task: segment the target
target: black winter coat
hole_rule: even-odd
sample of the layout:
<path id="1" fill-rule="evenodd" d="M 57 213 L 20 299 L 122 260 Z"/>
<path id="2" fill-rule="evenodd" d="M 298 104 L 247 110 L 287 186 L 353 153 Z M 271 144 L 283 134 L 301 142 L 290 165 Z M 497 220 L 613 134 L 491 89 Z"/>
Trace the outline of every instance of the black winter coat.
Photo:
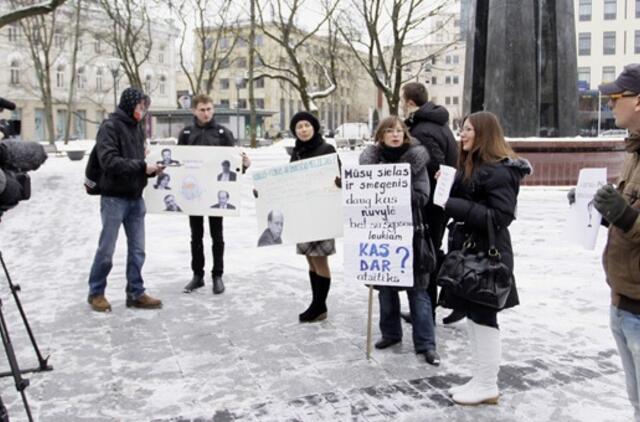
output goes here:
<path id="1" fill-rule="evenodd" d="M 463 180 L 462 171 L 458 171 L 450 197 L 445 206 L 446 215 L 454 220 L 449 226 L 449 251 L 460 250 L 465 240 L 472 234 L 478 252 L 488 250 L 487 211 L 492 210 L 495 230 L 495 242 L 504 263 L 513 271 L 513 257 L 512 246 L 508 227 L 516 217 L 517 200 L 521 179 L 532 172 L 531 166 L 526 159 L 505 159 L 500 162 L 480 165 L 475 170 L 469 183 Z M 444 287 L 440 296 L 440 305 L 450 308 L 465 309 L 490 309 L 480 305 L 468 302 L 454 295 Z M 514 284 L 504 308 L 514 307 L 519 304 L 517 289 Z"/>
<path id="2" fill-rule="evenodd" d="M 320 142 L 315 142 L 318 143 L 310 148 L 305 148 L 307 146 L 303 143 L 297 142 L 297 146 L 298 144 L 306 146 L 302 148 L 295 147 L 291 153 L 290 162 L 292 162 L 304 159 L 316 157 L 324 155 L 328 155 L 336 152 L 335 148 L 331 144 L 327 143 L 324 139 L 320 138 Z M 314 142 L 311 140 L 307 142 Z"/>
<path id="3" fill-rule="evenodd" d="M 145 155 L 145 136 L 141 125 L 119 108 L 101 124 L 96 140 L 98 160 L 103 171 L 100 182 L 101 190 L 101 195 L 121 197 L 135 199 L 141 197 L 143 190 L 147 183 Z"/>
<path id="4" fill-rule="evenodd" d="M 411 147 L 394 163 L 408 163 L 411 167 L 411 205 L 413 221 L 415 223 L 419 218 L 417 213 L 424 208 L 429 201 L 431 190 L 429 180 L 427 176 L 426 167 L 429 161 L 429 155 L 426 149 L 416 141 L 413 141 Z M 359 164 L 393 164 L 393 162 L 386 161 L 381 152 L 381 147 L 377 145 L 368 145 L 361 154 L 359 160 Z M 429 282 L 429 274 L 417 274 L 414 271 L 414 288 L 427 289 Z"/>
<path id="5" fill-rule="evenodd" d="M 199 124 L 195 117 L 193 125 L 183 128 L 178 138 L 178 145 L 209 146 L 236 146 L 236 141 L 231 131 L 217 123 L 213 119 L 203 126 Z"/>
<path id="6" fill-rule="evenodd" d="M 427 148 L 430 158 L 427 168 L 429 180 L 431 187 L 431 198 L 436 185 L 435 175 L 441 164 L 457 167 L 458 153 L 458 148 L 453 134 L 448 126 L 449 114 L 446 108 L 427 102 L 410 116 L 405 122 L 410 129 L 411 135 Z M 425 209 L 425 218 L 430 228 L 431 237 L 436 249 L 440 248 L 446 222 L 446 217 L 442 208 L 430 203 Z"/>

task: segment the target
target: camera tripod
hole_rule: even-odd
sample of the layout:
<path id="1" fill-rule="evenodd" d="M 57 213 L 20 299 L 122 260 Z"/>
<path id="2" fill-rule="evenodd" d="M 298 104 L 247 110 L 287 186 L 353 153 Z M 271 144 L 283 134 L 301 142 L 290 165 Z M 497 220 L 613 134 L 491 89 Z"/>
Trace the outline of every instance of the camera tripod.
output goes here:
<path id="1" fill-rule="evenodd" d="M 22 374 L 49 371 L 54 368 L 47 363 L 49 356 L 43 358 L 38 347 L 17 293 L 21 286 L 13 284 L 0 250 L 0 262 L 2 266 L 11 292 L 13 296 L 36 354 L 38 361 L 38 366 L 33 368 L 25 369 L 20 369 L 18 364 L 2 310 L 2 299 L 0 299 L 0 334 L 11 370 L 6 372 L 1 372 L 0 377 L 13 376 L 16 388 L 20 393 L 29 421 L 33 421 L 25 390 L 29 384 L 29 380 L 22 377 Z M 0 422 L 4 422 L 9 420 L 7 411 L 0 397 Z"/>

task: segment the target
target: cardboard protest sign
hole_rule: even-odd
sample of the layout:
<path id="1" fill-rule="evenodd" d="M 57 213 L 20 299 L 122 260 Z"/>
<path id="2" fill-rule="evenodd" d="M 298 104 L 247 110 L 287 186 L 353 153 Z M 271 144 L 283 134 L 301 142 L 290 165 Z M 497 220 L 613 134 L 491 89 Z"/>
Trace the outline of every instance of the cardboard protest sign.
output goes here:
<path id="1" fill-rule="evenodd" d="M 338 160 L 337 153 L 298 161 L 254 172 L 253 177 L 254 187 L 258 194 L 256 201 L 256 213 L 258 224 L 257 246 L 267 246 L 275 244 L 288 244 L 336 238 L 342 236 L 342 214 L 340 189 L 335 185 L 335 180 L 338 175 Z"/>
<path id="2" fill-rule="evenodd" d="M 241 179 L 242 163 L 239 148 L 230 147 L 189 146 L 153 146 L 146 162 L 160 163 L 166 165 L 163 173 L 151 179 L 144 192 L 144 197 L 148 212 L 157 213 L 211 216 L 228 216 L 239 215 L 241 194 Z"/>
<path id="3" fill-rule="evenodd" d="M 367 165 L 343 167 L 344 244 L 344 267 L 345 279 L 361 281 L 365 284 L 386 286 L 409 287 L 413 286 L 413 225 L 411 207 L 411 174 L 409 164 L 390 164 L 386 165 Z"/>
<path id="4" fill-rule="evenodd" d="M 593 205 L 593 199 L 594 195 L 599 188 L 607 183 L 607 168 L 585 168 L 580 170 L 578 182 L 575 193 L 576 197 L 575 203 L 571 206 L 571 210 L 568 218 L 565 233 L 569 239 L 575 243 L 582 245 L 585 249 L 594 250 L 602 217 Z"/>

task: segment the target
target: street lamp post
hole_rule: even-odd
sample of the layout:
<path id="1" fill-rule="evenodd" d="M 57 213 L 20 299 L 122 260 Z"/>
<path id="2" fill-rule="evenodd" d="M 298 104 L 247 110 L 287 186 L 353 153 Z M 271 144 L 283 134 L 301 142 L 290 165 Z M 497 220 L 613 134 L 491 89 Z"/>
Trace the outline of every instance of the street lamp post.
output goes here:
<path id="1" fill-rule="evenodd" d="M 107 64 L 113 78 L 114 106 L 114 111 L 117 106 L 117 76 L 118 78 L 121 62 L 121 60 L 117 58 L 111 58 L 107 60 Z"/>
<path id="2" fill-rule="evenodd" d="M 240 102 L 239 104 L 240 96 L 240 89 L 243 87 L 245 78 L 243 77 L 239 76 L 235 78 L 236 92 L 236 121 L 237 125 L 236 138 L 240 140 Z"/>

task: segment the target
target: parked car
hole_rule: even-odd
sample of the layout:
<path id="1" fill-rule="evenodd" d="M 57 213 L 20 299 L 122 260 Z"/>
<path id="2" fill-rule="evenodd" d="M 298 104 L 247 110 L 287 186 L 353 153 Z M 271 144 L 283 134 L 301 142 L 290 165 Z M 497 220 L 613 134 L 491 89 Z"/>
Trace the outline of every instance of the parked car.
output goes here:
<path id="1" fill-rule="evenodd" d="M 336 128 L 335 135 L 336 143 L 337 147 L 354 149 L 359 146 L 363 146 L 365 142 L 369 140 L 371 136 L 368 124 L 366 123 L 344 123 Z"/>
<path id="2" fill-rule="evenodd" d="M 626 138 L 628 135 L 628 131 L 625 129 L 609 129 L 611 130 L 607 130 L 600 132 L 600 137 L 621 138 Z"/>

